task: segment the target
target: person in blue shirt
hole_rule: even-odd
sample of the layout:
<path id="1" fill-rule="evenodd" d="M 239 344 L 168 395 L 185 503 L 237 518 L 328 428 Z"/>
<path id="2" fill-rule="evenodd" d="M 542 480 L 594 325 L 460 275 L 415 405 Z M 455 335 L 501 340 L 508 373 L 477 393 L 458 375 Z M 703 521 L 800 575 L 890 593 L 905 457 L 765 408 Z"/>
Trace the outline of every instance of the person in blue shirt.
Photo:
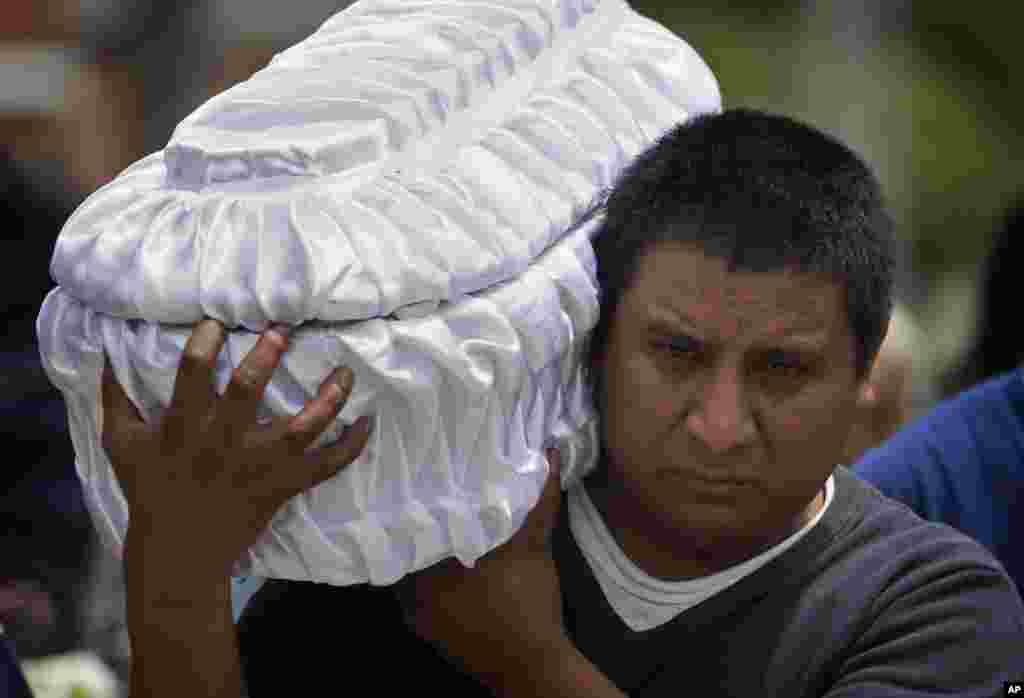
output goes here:
<path id="1" fill-rule="evenodd" d="M 855 472 L 890 497 L 904 503 L 925 519 L 949 524 L 985 545 L 1001 562 L 1019 589 L 1024 587 L 1024 549 L 1019 538 L 1024 528 L 1024 508 L 1015 505 L 1024 501 L 1024 369 L 1019 369 L 988 380 L 938 405 L 935 409 L 909 425 L 880 446 L 867 452 L 854 467 Z"/>

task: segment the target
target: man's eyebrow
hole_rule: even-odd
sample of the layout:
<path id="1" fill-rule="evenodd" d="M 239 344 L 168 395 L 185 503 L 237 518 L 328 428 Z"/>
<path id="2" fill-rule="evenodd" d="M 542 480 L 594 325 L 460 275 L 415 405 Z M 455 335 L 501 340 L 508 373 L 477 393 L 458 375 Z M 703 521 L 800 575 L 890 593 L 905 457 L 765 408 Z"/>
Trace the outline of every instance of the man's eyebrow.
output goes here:
<path id="1" fill-rule="evenodd" d="M 759 351 L 766 352 L 778 351 L 812 355 L 824 354 L 828 344 L 827 332 L 821 331 L 807 331 L 801 332 L 797 331 L 792 334 L 786 335 L 759 347 Z"/>
<path id="2" fill-rule="evenodd" d="M 827 329 L 795 328 L 790 333 L 761 344 L 754 348 L 761 352 L 778 351 L 820 355 L 826 350 L 828 342 Z M 654 331 L 704 342 L 702 335 L 697 329 L 697 324 L 684 313 L 661 306 L 651 306 L 647 310 L 647 323 L 649 328 Z"/>
<path id="3" fill-rule="evenodd" d="M 681 334 L 690 334 L 696 330 L 696 324 L 693 320 L 682 313 L 659 306 L 649 306 L 647 310 L 647 315 L 648 323 L 666 331 L 677 332 Z"/>

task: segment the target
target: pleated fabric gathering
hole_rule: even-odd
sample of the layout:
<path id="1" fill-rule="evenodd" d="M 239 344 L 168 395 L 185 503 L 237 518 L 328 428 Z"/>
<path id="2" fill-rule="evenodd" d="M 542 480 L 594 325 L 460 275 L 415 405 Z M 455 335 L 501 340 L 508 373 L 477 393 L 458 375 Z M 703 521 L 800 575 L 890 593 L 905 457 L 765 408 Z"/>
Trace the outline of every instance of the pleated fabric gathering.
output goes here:
<path id="1" fill-rule="evenodd" d="M 37 321 L 41 355 L 49 377 L 66 399 L 78 470 L 94 520 L 106 544 L 119 551 L 128 521 L 127 506 L 99 440 L 103 421 L 98 388 L 104 355 L 142 415 L 154 421 L 169 403 L 177 364 L 193 324 L 209 315 L 231 328 L 216 369 L 219 388 L 272 321 L 294 325 L 290 350 L 266 391 L 264 414 L 296 414 L 332 369 L 345 364 L 355 371 L 355 390 L 324 442 L 365 413 L 376 415 L 372 442 L 354 464 L 282 507 L 260 539 L 236 565 L 235 573 L 339 584 L 389 584 L 452 554 L 467 566 L 509 538 L 535 504 L 548 471 L 544 446 L 561 448 L 565 486 L 592 470 L 597 458 L 597 427 L 581 361 L 600 306 L 591 238 L 602 217 L 588 215 L 632 158 L 678 122 L 721 108 L 718 87 L 709 69 L 685 41 L 617 0 L 516 0 L 512 2 L 362 0 L 336 15 L 306 40 L 279 54 L 252 78 L 213 98 L 180 123 L 166 148 L 137 162 L 83 203 L 60 232 L 50 270 L 59 286 L 46 298 Z"/>

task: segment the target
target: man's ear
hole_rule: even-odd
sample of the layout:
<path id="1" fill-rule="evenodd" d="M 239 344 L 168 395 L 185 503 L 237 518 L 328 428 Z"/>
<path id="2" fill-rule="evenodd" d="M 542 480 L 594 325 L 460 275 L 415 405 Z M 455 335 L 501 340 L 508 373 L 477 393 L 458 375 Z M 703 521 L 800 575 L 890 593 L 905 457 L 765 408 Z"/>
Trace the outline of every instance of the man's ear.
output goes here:
<path id="1" fill-rule="evenodd" d="M 858 395 L 858 406 L 866 408 L 874 407 L 877 403 L 879 398 L 879 393 L 878 388 L 872 379 L 872 375 L 870 373 L 866 378 L 862 379 L 859 384 Z"/>

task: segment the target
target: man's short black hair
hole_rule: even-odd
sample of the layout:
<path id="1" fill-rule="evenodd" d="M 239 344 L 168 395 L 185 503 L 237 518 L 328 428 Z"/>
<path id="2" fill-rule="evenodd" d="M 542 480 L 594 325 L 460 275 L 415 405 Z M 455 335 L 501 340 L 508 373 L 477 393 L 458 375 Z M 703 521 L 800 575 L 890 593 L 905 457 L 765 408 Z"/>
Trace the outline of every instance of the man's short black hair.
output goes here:
<path id="1" fill-rule="evenodd" d="M 718 114 L 700 116 L 675 127 L 628 166 L 603 204 L 604 220 L 594 239 L 601 296 L 600 318 L 591 338 L 588 366 L 604 352 L 612 319 L 623 294 L 633 281 L 641 254 L 654 244 L 671 241 L 696 244 L 705 255 L 726 259 L 731 270 L 766 272 L 789 270 L 831 277 L 844 289 L 847 315 L 856 345 L 856 370 L 865 378 L 885 336 L 891 312 L 894 269 L 893 221 L 887 213 L 878 181 L 864 161 L 833 137 L 791 118 L 748 109 L 734 109 Z"/>

